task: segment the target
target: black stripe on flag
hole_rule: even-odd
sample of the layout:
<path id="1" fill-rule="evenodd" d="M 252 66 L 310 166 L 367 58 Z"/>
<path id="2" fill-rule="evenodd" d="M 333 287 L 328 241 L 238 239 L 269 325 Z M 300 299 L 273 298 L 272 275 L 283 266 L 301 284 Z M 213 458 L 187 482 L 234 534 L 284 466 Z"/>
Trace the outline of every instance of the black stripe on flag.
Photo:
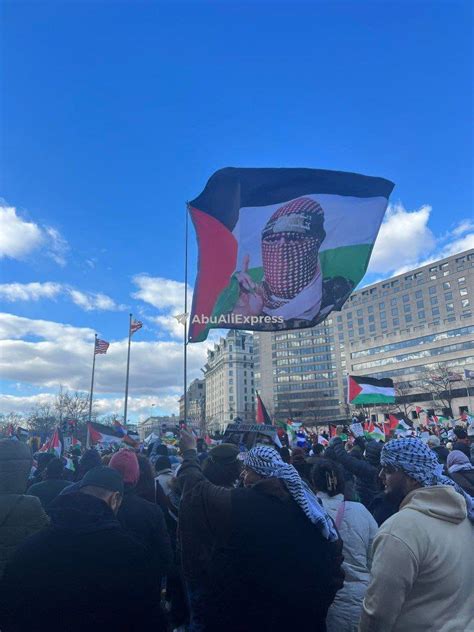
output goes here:
<path id="1" fill-rule="evenodd" d="M 365 384 L 377 387 L 386 388 L 393 388 L 393 380 L 389 378 L 377 379 L 371 377 L 359 376 L 350 376 L 352 380 L 358 384 Z"/>
<path id="2" fill-rule="evenodd" d="M 216 218 L 232 231 L 238 219 L 240 208 L 264 206 L 282 203 L 308 194 L 328 194 L 363 198 L 380 197 L 388 198 L 394 186 L 392 182 L 383 178 L 367 176 L 355 173 L 303 168 L 236 168 L 228 167 L 215 172 L 208 181 L 204 190 L 200 195 L 189 203 L 191 207 L 196 208 Z"/>

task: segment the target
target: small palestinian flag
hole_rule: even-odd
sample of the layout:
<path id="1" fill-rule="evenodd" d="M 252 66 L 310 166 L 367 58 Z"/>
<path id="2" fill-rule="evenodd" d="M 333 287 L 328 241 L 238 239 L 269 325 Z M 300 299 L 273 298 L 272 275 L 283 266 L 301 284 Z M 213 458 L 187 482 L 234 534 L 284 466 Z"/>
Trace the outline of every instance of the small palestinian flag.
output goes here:
<path id="1" fill-rule="evenodd" d="M 386 404 L 395 402 L 395 391 L 393 382 L 390 378 L 378 379 L 366 376 L 348 376 L 348 402 L 354 404 Z"/>
<path id="2" fill-rule="evenodd" d="M 189 331 L 189 342 L 205 341 L 210 327 L 273 331 L 311 327 L 323 321 L 332 310 L 339 310 L 364 275 L 394 184 L 388 180 L 353 173 L 299 168 L 224 168 L 213 174 L 202 193 L 189 203 L 188 209 L 196 231 L 199 249 L 198 266 Z"/>
<path id="3" fill-rule="evenodd" d="M 256 423 L 259 424 L 266 424 L 271 425 L 271 420 L 269 415 L 267 411 L 259 394 L 257 392 L 257 400 Z"/>
<path id="4" fill-rule="evenodd" d="M 368 434 L 368 436 L 372 439 L 379 441 L 385 441 L 385 434 L 378 426 L 374 426 Z"/>
<path id="5" fill-rule="evenodd" d="M 319 445 L 323 445 L 325 447 L 329 445 L 329 443 L 327 439 L 321 435 L 318 435 L 318 443 Z"/>
<path id="6" fill-rule="evenodd" d="M 404 431 L 411 430 L 411 427 L 402 419 L 400 420 L 398 420 L 398 424 L 396 428 L 397 431 Z"/>

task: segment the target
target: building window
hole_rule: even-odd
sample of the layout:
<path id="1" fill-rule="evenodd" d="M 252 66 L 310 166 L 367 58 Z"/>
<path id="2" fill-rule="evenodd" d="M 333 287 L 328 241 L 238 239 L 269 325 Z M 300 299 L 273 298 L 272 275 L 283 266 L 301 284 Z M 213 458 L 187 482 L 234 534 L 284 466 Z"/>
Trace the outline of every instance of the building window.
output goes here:
<path id="1" fill-rule="evenodd" d="M 451 302 L 447 303 L 446 304 L 446 311 L 450 312 L 454 311 L 454 304 Z"/>
<path id="2" fill-rule="evenodd" d="M 362 327 L 361 326 L 358 330 L 359 335 L 364 335 L 365 333 L 365 329 Z"/>
<path id="3" fill-rule="evenodd" d="M 364 325 L 364 321 L 363 318 L 358 318 L 357 321 L 358 319 L 358 324 L 359 326 L 363 326 Z"/>
<path id="4" fill-rule="evenodd" d="M 358 317 L 362 316 L 363 315 L 363 311 L 362 309 L 358 309 L 357 312 L 356 311 Z"/>
<path id="5" fill-rule="evenodd" d="M 398 317 L 397 316 L 399 315 L 398 308 L 392 308 L 391 312 L 392 316 Z"/>
<path id="6" fill-rule="evenodd" d="M 412 321 L 412 316 L 410 315 L 405 315 L 405 322 L 407 323 L 411 323 Z"/>
<path id="7" fill-rule="evenodd" d="M 440 313 L 440 311 L 438 307 L 434 307 L 433 309 L 432 307 L 432 315 L 434 316 L 438 316 Z"/>
<path id="8" fill-rule="evenodd" d="M 368 313 L 373 313 L 374 309 L 375 308 L 371 305 L 370 307 L 369 305 L 367 309 Z"/>
<path id="9" fill-rule="evenodd" d="M 419 290 L 415 292 L 415 299 L 416 297 L 418 299 L 422 297 L 422 292 L 423 291 Z"/>
<path id="10" fill-rule="evenodd" d="M 465 277 L 462 277 L 458 278 L 458 284 L 461 285 L 461 284 L 465 284 L 466 280 Z"/>
<path id="11" fill-rule="evenodd" d="M 418 300 L 416 303 L 416 305 L 418 309 L 422 309 L 424 308 L 424 304 L 423 300 Z"/>
<path id="12" fill-rule="evenodd" d="M 368 319 L 369 323 L 373 323 L 375 319 L 374 315 L 369 315 Z"/>
<path id="13" fill-rule="evenodd" d="M 463 309 L 469 307 L 470 305 L 470 303 L 469 299 L 462 299 L 461 304 L 462 302 L 462 307 Z"/>
<path id="14" fill-rule="evenodd" d="M 451 288 L 451 286 L 450 282 L 443 282 L 443 289 L 446 290 Z"/>
<path id="15" fill-rule="evenodd" d="M 444 296 L 445 300 L 448 301 L 452 300 L 453 299 L 453 295 L 452 292 L 446 292 Z"/>
<path id="16" fill-rule="evenodd" d="M 386 318 L 386 313 L 385 311 L 381 311 L 379 315 L 381 320 L 385 320 Z"/>
<path id="17" fill-rule="evenodd" d="M 404 305 L 404 312 L 407 313 L 411 312 L 411 306 L 409 304 L 405 304 L 407 305 Z"/>
<path id="18" fill-rule="evenodd" d="M 424 310 L 420 310 L 419 312 L 418 310 L 418 319 L 425 319 L 425 312 Z"/>
<path id="19" fill-rule="evenodd" d="M 352 312 L 347 312 L 347 320 L 351 320 L 352 318 Z"/>
<path id="20" fill-rule="evenodd" d="M 394 327 L 398 327 L 400 323 L 399 322 L 399 318 L 394 318 L 393 321 L 393 325 Z"/>
<path id="21" fill-rule="evenodd" d="M 385 305 L 385 303 L 384 302 L 380 302 L 379 304 L 379 308 L 382 309 L 384 309 Z"/>
<path id="22" fill-rule="evenodd" d="M 463 296 L 467 296 L 468 292 L 466 288 L 461 288 L 459 292 L 461 297 Z"/>
<path id="23" fill-rule="evenodd" d="M 396 298 L 392 298 L 391 301 L 391 305 L 393 306 L 397 304 L 397 298 L 395 297 Z"/>
<path id="24" fill-rule="evenodd" d="M 431 305 L 437 305 L 438 303 L 438 298 L 436 297 L 431 297 L 431 300 L 430 298 Z"/>
<path id="25" fill-rule="evenodd" d="M 403 294 L 402 299 L 404 303 L 408 303 L 409 301 L 409 295 L 404 295 Z"/>
<path id="26" fill-rule="evenodd" d="M 429 286 L 429 294 L 436 294 L 437 288 L 435 286 L 431 286 L 430 288 Z"/>
<path id="27" fill-rule="evenodd" d="M 375 332 L 375 323 L 374 325 L 373 323 L 369 325 L 369 330 L 371 333 Z"/>

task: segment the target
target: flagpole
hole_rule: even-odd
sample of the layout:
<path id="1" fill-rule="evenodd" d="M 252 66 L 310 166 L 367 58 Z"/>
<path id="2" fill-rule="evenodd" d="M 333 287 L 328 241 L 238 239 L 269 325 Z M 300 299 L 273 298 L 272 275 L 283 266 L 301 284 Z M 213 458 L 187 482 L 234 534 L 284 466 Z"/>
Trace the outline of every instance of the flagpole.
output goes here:
<path id="1" fill-rule="evenodd" d="M 97 337 L 97 332 L 95 335 L 94 344 L 93 361 L 92 370 L 91 387 L 90 392 L 89 409 L 88 420 L 90 424 L 91 422 L 92 410 L 93 392 L 94 386 L 95 364 L 96 355 Z"/>
<path id="2" fill-rule="evenodd" d="M 184 279 L 185 283 L 184 300 L 184 312 L 185 316 L 184 329 L 183 350 L 184 362 L 183 370 L 184 394 L 184 422 L 187 423 L 187 409 L 188 405 L 187 396 L 187 338 L 188 334 L 187 321 L 187 310 L 188 298 L 187 294 L 188 280 L 188 218 L 189 206 L 186 202 L 185 213 L 185 270 Z"/>
<path id="3" fill-rule="evenodd" d="M 126 378 L 125 392 L 124 415 L 124 424 L 127 425 L 127 417 L 128 399 L 129 377 L 130 356 L 131 342 L 131 331 L 132 319 L 132 315 L 130 312 L 129 317 L 129 326 L 128 349 L 127 361 Z"/>

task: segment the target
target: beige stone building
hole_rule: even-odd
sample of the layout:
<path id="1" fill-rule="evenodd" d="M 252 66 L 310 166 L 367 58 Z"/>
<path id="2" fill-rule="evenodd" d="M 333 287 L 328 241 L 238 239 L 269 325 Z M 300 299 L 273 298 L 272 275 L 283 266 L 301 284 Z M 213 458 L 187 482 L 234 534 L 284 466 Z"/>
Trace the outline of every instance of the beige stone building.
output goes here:
<path id="1" fill-rule="evenodd" d="M 253 422 L 255 418 L 255 397 L 253 355 L 253 335 L 243 331 L 231 330 L 215 344 L 213 349 L 208 351 L 207 362 L 204 368 L 205 389 L 206 393 L 205 410 L 206 424 L 209 431 L 224 430 L 228 423 L 238 418 L 246 422 Z"/>

